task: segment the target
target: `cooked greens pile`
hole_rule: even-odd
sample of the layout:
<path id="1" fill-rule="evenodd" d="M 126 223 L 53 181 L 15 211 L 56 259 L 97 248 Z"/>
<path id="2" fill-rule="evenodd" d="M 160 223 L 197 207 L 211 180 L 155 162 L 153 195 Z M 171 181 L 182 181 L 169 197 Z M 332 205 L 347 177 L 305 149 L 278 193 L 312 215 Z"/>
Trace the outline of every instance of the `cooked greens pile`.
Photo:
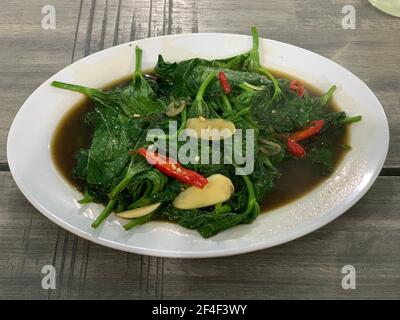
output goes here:
<path id="1" fill-rule="evenodd" d="M 209 237 L 235 225 L 252 222 L 260 212 L 260 204 L 280 175 L 280 164 L 289 159 L 310 159 L 322 176 L 333 171 L 334 151 L 328 136 L 341 136 L 346 125 L 361 119 L 361 117 L 348 118 L 344 112 L 333 112 L 327 107 L 336 87 L 333 87 L 322 97 L 311 96 L 298 80 L 276 79 L 267 69 L 260 65 L 258 33 L 253 27 L 253 48 L 247 53 L 221 60 L 208 60 L 197 58 L 177 63 L 166 62 L 160 54 L 154 76 L 143 76 L 141 68 L 142 50 L 136 47 L 136 64 L 132 82 L 107 91 L 58 82 L 51 83 L 55 87 L 79 92 L 88 96 L 93 101 L 93 109 L 87 113 L 84 120 L 92 129 L 93 134 L 90 147 L 79 151 L 72 175 L 81 183 L 84 196 L 80 203 L 96 202 L 105 204 L 105 208 L 92 225 L 95 229 L 113 212 L 129 219 L 123 227 L 127 230 L 158 217 L 166 218 L 186 228 L 197 230 L 204 237 Z M 169 120 L 177 120 L 180 133 L 190 121 L 196 119 L 222 119 L 231 124 L 237 129 L 254 129 L 254 171 L 248 175 L 236 175 L 237 164 L 203 164 L 199 163 L 183 164 L 177 169 L 151 165 L 143 155 L 152 142 L 146 140 L 148 130 L 158 128 L 168 132 Z M 190 208 L 174 205 L 174 201 L 189 186 L 179 174 L 185 172 L 189 183 L 197 178 L 196 174 L 205 178 L 215 175 L 222 175 L 230 180 L 234 188 L 228 199 L 208 206 Z M 166 135 L 157 138 L 167 142 L 176 137 Z"/>

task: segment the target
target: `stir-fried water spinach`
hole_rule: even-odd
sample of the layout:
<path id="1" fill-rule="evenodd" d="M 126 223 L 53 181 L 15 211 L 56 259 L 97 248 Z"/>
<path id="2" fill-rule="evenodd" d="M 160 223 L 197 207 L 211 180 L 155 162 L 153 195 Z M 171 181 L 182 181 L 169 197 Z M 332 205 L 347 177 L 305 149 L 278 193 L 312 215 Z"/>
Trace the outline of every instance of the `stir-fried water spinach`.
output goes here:
<path id="1" fill-rule="evenodd" d="M 92 225 L 95 229 L 113 212 L 128 221 L 123 227 L 127 230 L 161 216 L 189 229 L 195 229 L 204 237 L 210 237 L 233 226 L 254 221 L 260 212 L 260 203 L 273 188 L 280 175 L 280 166 L 284 161 L 309 159 L 322 176 L 332 173 L 334 152 L 328 136 L 340 135 L 348 124 L 361 120 L 361 116 L 349 117 L 343 112 L 334 112 L 327 107 L 336 89 L 332 87 L 321 97 L 313 96 L 305 89 L 300 81 L 274 78 L 270 71 L 260 64 L 258 35 L 256 29 L 252 28 L 253 46 L 249 52 L 222 60 L 208 60 L 197 58 L 177 63 L 166 62 L 160 54 L 154 77 L 145 77 L 141 71 L 142 50 L 136 46 L 136 65 L 131 82 L 107 91 L 59 82 L 52 82 L 53 87 L 79 92 L 86 95 L 92 100 L 94 108 L 84 116 L 86 124 L 92 128 L 93 134 L 89 148 L 80 150 L 76 156 L 76 165 L 71 175 L 80 182 L 84 196 L 80 203 L 84 204 L 92 202 L 104 203 L 105 208 Z M 221 140 L 237 135 L 240 130 L 252 130 L 251 143 L 254 155 L 254 170 L 238 174 L 242 166 L 234 161 L 225 164 L 223 155 L 218 163 L 205 163 L 196 158 L 188 163 L 179 163 L 174 155 L 155 152 L 152 148 L 161 140 L 168 146 L 187 128 L 194 130 L 224 129 L 228 136 L 221 136 Z M 150 141 L 148 133 L 154 128 L 167 132 Z M 178 131 L 174 133 L 167 131 L 171 120 L 176 121 Z M 233 143 L 233 153 L 241 151 L 245 143 L 239 146 Z M 214 139 L 210 136 L 200 136 L 198 140 L 207 140 L 210 145 Z M 179 140 L 177 146 L 182 146 L 184 142 Z"/>

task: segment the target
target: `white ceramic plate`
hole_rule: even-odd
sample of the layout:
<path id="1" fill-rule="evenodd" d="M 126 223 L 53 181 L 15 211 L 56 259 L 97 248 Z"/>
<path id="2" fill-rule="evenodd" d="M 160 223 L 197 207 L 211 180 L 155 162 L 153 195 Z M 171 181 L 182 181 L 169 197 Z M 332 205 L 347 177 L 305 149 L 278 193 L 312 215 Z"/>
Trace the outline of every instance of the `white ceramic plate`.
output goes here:
<path id="1" fill-rule="evenodd" d="M 284 71 L 325 91 L 334 83 L 338 88 L 334 97 L 343 110 L 350 115 L 363 115 L 363 121 L 352 125 L 350 141 L 353 148 L 346 156 L 332 176 L 314 190 L 298 200 L 260 216 L 251 225 L 241 225 L 225 231 L 209 239 L 203 239 L 197 232 L 185 229 L 175 224 L 160 222 L 151 222 L 125 233 L 119 220 L 112 216 L 95 231 L 89 226 L 103 208 L 99 205 L 82 206 L 76 202 L 82 195 L 72 188 L 55 169 L 50 152 L 50 144 L 56 126 L 65 113 L 83 97 L 78 94 L 53 88 L 49 84 L 55 80 L 97 87 L 101 87 L 131 74 L 134 67 L 134 46 L 139 45 L 144 51 L 143 69 L 154 67 L 160 52 L 168 61 L 178 61 L 194 57 L 200 57 L 210 59 L 223 58 L 247 51 L 251 46 L 251 37 L 227 34 L 189 34 L 146 39 L 125 44 L 102 51 L 85 58 L 64 69 L 40 86 L 21 107 L 12 125 L 8 139 L 7 151 L 10 168 L 17 185 L 30 202 L 47 217 L 64 228 L 84 238 L 116 249 L 148 255 L 170 257 L 213 257 L 237 254 L 271 247 L 295 239 L 319 228 L 342 214 L 360 199 L 370 187 L 382 168 L 388 149 L 389 134 L 387 121 L 380 103 L 368 87 L 356 76 L 334 62 L 304 49 L 280 42 L 266 39 L 260 39 L 262 64 L 272 69 Z"/>

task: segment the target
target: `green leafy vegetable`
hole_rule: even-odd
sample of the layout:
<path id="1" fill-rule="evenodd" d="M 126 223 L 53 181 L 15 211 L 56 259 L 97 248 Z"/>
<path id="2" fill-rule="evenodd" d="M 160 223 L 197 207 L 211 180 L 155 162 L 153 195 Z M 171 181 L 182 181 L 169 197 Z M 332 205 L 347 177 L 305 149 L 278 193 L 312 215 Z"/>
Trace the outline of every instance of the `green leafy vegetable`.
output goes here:
<path id="1" fill-rule="evenodd" d="M 81 93 L 89 97 L 94 106 L 85 116 L 85 123 L 93 130 L 89 148 L 79 150 L 76 155 L 76 164 L 72 174 L 82 187 L 84 195 L 81 204 L 96 202 L 105 204 L 105 208 L 92 224 L 95 229 L 114 211 L 121 212 L 156 203 L 162 203 L 155 212 L 129 221 L 123 227 L 128 230 L 159 217 L 175 222 L 185 228 L 197 230 L 205 239 L 238 224 L 251 223 L 260 214 L 260 205 L 268 193 L 274 190 L 276 182 L 282 174 L 281 166 L 287 160 L 308 161 L 322 175 L 328 175 L 334 169 L 336 146 L 332 141 L 339 141 L 343 136 L 347 125 L 361 120 L 361 116 L 347 117 L 346 113 L 333 110 L 329 104 L 337 87 L 333 86 L 323 95 L 317 98 L 306 91 L 300 95 L 291 89 L 291 81 L 284 79 L 276 79 L 270 71 L 260 64 L 260 42 L 256 28 L 252 28 L 253 44 L 250 50 L 237 56 L 216 60 L 195 58 L 180 62 L 167 62 L 160 54 L 155 70 L 156 77 L 142 76 L 142 49 L 135 47 L 136 58 L 132 81 L 107 91 L 54 81 L 53 87 Z M 186 126 L 188 117 L 221 118 L 233 122 L 236 129 L 254 129 L 253 141 L 243 140 L 243 144 L 233 143 L 231 153 L 247 152 L 244 142 L 251 142 L 254 147 L 254 171 L 248 174 L 236 175 L 242 168 L 234 162 L 224 164 L 224 145 L 220 146 L 222 152 L 218 164 L 195 161 L 183 165 L 187 168 L 207 177 L 218 173 L 228 177 L 234 186 L 234 192 L 228 200 L 207 207 L 184 210 L 173 207 L 174 200 L 187 186 L 177 180 L 167 176 L 147 162 L 136 150 L 149 147 L 148 134 L 151 129 L 167 129 L 171 118 L 178 121 L 178 133 L 152 137 L 159 148 L 162 142 L 172 143 Z M 305 157 L 300 159 L 290 152 L 287 142 L 295 132 L 310 130 L 314 122 L 324 123 L 322 128 L 298 142 L 298 148 L 304 148 Z M 216 76 L 222 71 L 231 89 L 225 94 Z M 173 105 L 185 106 L 178 113 L 168 115 L 167 107 Z M 178 141 L 178 148 L 185 142 Z M 211 151 L 204 156 L 211 157 Z"/>

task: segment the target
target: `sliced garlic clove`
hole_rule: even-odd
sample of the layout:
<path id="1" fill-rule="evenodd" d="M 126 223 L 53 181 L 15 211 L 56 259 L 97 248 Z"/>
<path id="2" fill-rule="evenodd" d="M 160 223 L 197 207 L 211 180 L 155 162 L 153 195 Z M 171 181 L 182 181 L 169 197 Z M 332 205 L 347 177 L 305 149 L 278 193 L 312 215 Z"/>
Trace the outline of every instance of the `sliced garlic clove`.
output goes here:
<path id="1" fill-rule="evenodd" d="M 158 208 L 161 204 L 162 203 L 157 203 L 134 209 L 125 211 L 120 213 L 117 213 L 116 215 L 121 218 L 127 219 L 138 218 L 147 215 L 151 213 Z"/>
<path id="2" fill-rule="evenodd" d="M 176 103 L 178 102 L 171 102 L 167 107 L 166 115 L 170 117 L 173 117 L 181 113 L 186 106 L 186 101 L 184 100 L 178 101 L 179 105 L 177 107 Z"/>
<path id="3" fill-rule="evenodd" d="M 230 121 L 222 119 L 214 118 L 216 119 L 205 119 L 203 116 L 198 118 L 189 118 L 187 121 L 186 128 L 189 136 L 195 136 L 195 137 L 207 140 L 218 140 L 225 139 L 231 137 L 235 133 L 236 129 L 234 123 Z M 193 134 L 189 131 L 192 130 Z"/>
<path id="4" fill-rule="evenodd" d="M 188 188 L 178 195 L 173 202 L 173 204 L 176 208 L 185 210 L 190 209 L 202 208 L 205 207 L 229 200 L 234 192 L 234 186 L 231 180 L 225 176 L 220 174 L 215 174 L 207 178 L 208 182 L 203 189 L 192 186 Z"/>

